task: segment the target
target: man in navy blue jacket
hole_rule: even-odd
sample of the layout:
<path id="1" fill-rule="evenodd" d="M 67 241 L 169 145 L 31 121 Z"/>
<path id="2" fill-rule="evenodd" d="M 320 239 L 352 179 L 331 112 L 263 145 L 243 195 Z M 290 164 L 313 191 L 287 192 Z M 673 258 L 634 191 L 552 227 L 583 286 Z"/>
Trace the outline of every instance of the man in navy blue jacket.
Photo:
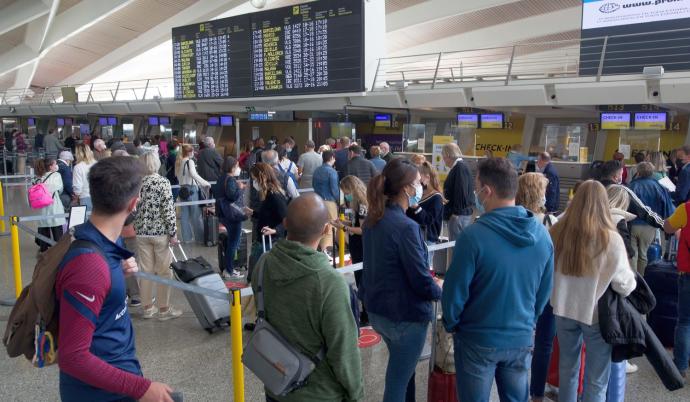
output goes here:
<path id="1" fill-rule="evenodd" d="M 654 171 L 654 166 L 649 162 L 642 162 L 637 165 L 636 174 L 637 177 L 629 184 L 629 188 L 638 196 L 641 201 L 662 218 L 665 219 L 672 215 L 675 209 L 669 192 L 653 177 Z M 636 255 L 631 260 L 631 267 L 643 275 L 648 262 L 647 257 L 647 251 L 650 245 L 654 240 L 657 232 L 657 228 L 649 224 L 641 217 L 638 217 L 631 222 L 631 243 Z"/>
<path id="2" fill-rule="evenodd" d="M 678 150 L 677 155 L 678 159 L 682 160 L 682 167 L 679 171 L 678 176 L 677 187 L 673 197 L 677 206 L 685 202 L 689 199 L 690 191 L 690 146 L 685 145 Z"/>
<path id="3" fill-rule="evenodd" d="M 494 376 L 498 384 L 500 400 L 528 401 L 528 379 L 533 343 L 533 333 L 537 319 L 547 303 L 552 289 L 553 265 L 553 246 L 548 232 L 532 213 L 521 206 L 515 206 L 515 196 L 517 189 L 517 174 L 511 162 L 502 158 L 480 160 L 475 182 L 477 195 L 486 212 L 460 234 L 457 240 L 452 262 L 445 276 L 442 299 L 444 326 L 454 335 L 456 378 L 459 401 L 488 401 Z"/>
<path id="4" fill-rule="evenodd" d="M 558 211 L 559 206 L 560 190 L 559 176 L 551 162 L 550 153 L 544 152 L 539 155 L 537 162 L 537 166 L 539 170 L 549 181 L 546 191 L 546 202 L 545 206 L 548 213 L 554 212 Z"/>
<path id="5" fill-rule="evenodd" d="M 60 197 L 64 207 L 67 209 L 70 205 L 74 195 L 73 190 L 73 182 L 72 165 L 74 158 L 70 151 L 63 151 L 59 153 L 59 158 L 57 162 L 58 166 L 58 171 L 61 177 L 63 184 L 63 191 Z"/>

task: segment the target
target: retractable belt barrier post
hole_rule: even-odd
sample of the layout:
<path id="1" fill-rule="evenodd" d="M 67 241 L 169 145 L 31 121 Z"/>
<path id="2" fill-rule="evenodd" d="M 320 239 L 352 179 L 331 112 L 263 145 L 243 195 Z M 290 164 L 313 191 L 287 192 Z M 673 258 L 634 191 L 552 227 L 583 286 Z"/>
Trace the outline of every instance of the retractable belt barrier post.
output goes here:
<path id="1" fill-rule="evenodd" d="M 340 268 L 345 266 L 344 255 L 345 257 L 345 235 L 344 228 L 340 227 L 338 231 L 338 242 L 339 260 L 338 267 Z M 340 217 L 341 222 L 345 220 L 345 215 L 341 212 Z"/>
<path id="2" fill-rule="evenodd" d="M 233 388 L 234 394 L 232 399 L 236 402 L 244 402 L 244 369 L 242 361 L 243 347 L 242 332 L 243 328 L 241 306 L 241 293 L 240 289 L 232 289 L 230 295 L 231 299 L 230 308 L 230 313 L 231 321 L 230 325 L 231 337 L 232 361 L 233 383 Z"/>
<path id="3" fill-rule="evenodd" d="M 23 288 L 22 283 L 21 269 L 19 236 L 18 225 L 19 220 L 17 216 L 12 216 L 10 222 L 10 228 L 12 251 L 13 265 L 13 269 L 15 289 L 15 297 L 19 298 Z"/>
<path id="4" fill-rule="evenodd" d="M 1 180 L 0 182 L 0 233 L 4 233 L 6 229 L 4 219 L 5 214 L 4 209 L 4 203 L 3 184 Z"/>

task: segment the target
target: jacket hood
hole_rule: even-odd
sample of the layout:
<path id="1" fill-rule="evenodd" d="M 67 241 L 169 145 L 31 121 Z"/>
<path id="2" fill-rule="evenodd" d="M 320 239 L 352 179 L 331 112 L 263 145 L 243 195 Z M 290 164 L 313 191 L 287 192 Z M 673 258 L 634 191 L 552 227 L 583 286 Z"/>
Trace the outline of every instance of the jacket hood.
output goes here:
<path id="1" fill-rule="evenodd" d="M 611 211 L 612 218 L 614 221 L 614 223 L 616 223 L 623 219 L 627 222 L 634 220 L 637 216 L 624 210 L 623 210 L 616 208 L 611 208 L 610 213 Z"/>
<path id="2" fill-rule="evenodd" d="M 488 227 L 516 246 L 521 247 L 533 246 L 537 242 L 538 232 L 541 225 L 534 217 L 534 214 L 520 205 L 515 207 L 506 207 L 493 210 L 481 216 L 476 222 L 477 223 Z"/>
<path id="3" fill-rule="evenodd" d="M 275 282 L 278 286 L 284 286 L 302 278 L 316 273 L 325 266 L 329 266 L 329 261 L 325 254 L 309 248 L 300 243 L 288 240 L 282 240 L 275 244 L 266 257 L 266 263 L 271 271 L 271 280 Z"/>

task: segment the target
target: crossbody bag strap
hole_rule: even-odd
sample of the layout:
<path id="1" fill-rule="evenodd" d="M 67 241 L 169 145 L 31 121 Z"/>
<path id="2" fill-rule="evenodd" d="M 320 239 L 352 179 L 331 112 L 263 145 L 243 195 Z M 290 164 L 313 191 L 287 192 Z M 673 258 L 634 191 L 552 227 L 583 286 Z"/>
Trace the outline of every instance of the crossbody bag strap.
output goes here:
<path id="1" fill-rule="evenodd" d="M 264 254 L 259 259 L 255 268 L 258 272 L 257 279 L 257 290 L 256 294 L 257 308 L 257 320 L 266 320 L 266 317 L 264 301 L 264 290 L 263 286 L 266 254 Z M 325 359 L 326 355 L 326 347 L 322 346 L 317 354 L 313 357 L 310 357 L 316 366 L 321 361 Z"/>

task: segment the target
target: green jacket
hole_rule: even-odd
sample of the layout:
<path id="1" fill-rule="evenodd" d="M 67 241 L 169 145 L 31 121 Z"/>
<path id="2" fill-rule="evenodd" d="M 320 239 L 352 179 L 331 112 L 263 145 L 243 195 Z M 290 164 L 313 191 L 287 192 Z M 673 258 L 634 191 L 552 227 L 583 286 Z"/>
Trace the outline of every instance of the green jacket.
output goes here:
<path id="1" fill-rule="evenodd" d="M 267 320 L 290 342 L 309 356 L 316 356 L 322 346 L 326 346 L 326 358 L 320 362 L 308 379 L 306 386 L 283 397 L 270 396 L 281 402 L 331 401 L 336 402 L 361 400 L 364 395 L 360 352 L 358 346 L 358 331 L 350 306 L 349 289 L 343 277 L 332 268 L 324 254 L 293 241 L 281 240 L 267 253 L 264 268 L 264 300 Z M 255 279 L 252 288 L 257 292 Z"/>

